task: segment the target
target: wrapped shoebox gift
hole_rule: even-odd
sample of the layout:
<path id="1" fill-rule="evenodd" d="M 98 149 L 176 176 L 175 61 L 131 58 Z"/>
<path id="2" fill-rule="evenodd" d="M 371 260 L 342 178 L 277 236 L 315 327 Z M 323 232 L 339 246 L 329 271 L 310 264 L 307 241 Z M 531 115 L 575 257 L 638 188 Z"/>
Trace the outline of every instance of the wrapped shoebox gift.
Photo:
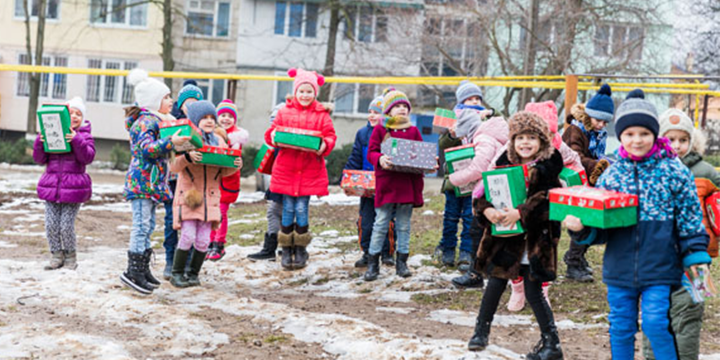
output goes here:
<path id="1" fill-rule="evenodd" d="M 160 134 L 160 138 L 167 138 L 172 137 L 179 129 L 180 131 L 179 136 L 188 136 L 190 137 L 189 141 L 184 144 L 179 146 L 175 146 L 175 152 L 182 152 L 198 149 L 203 147 L 203 142 L 200 130 L 188 119 L 179 119 L 177 120 L 172 120 L 164 121 L 159 124 Z"/>
<path id="2" fill-rule="evenodd" d="M 321 145 L 322 137 L 322 132 L 318 131 L 287 127 L 277 127 L 275 130 L 275 135 L 274 140 L 277 145 L 283 147 L 311 149 L 312 150 L 319 150 Z"/>
<path id="3" fill-rule="evenodd" d="M 196 151 L 202 152 L 202 160 L 198 163 L 201 164 L 223 167 L 238 168 L 234 163 L 235 159 L 241 156 L 241 150 L 214 146 L 210 146 L 206 145 Z"/>
<path id="4" fill-rule="evenodd" d="M 709 222 L 713 231 L 716 236 L 720 236 L 720 192 L 716 192 L 706 198 L 705 204 Z"/>
<path id="5" fill-rule="evenodd" d="M 435 113 L 433 120 L 433 131 L 439 133 L 443 133 L 448 131 L 448 129 L 455 127 L 457 121 L 456 116 L 454 111 L 440 108 L 436 108 Z"/>
<path id="6" fill-rule="evenodd" d="M 392 171 L 414 173 L 434 172 L 437 164 L 437 144 L 426 142 L 395 138 L 389 137 L 381 145 L 381 153 L 390 157 L 392 164 Z"/>
<path id="7" fill-rule="evenodd" d="M 445 159 L 448 169 L 449 174 L 450 174 L 470 166 L 475 154 L 475 144 L 468 144 L 460 146 L 446 149 L 445 152 Z M 454 186 L 455 195 L 459 197 L 471 195 L 478 181 L 473 181 L 463 186 Z"/>
<path id="8" fill-rule="evenodd" d="M 493 204 L 494 209 L 501 211 L 506 208 L 513 209 L 524 203 L 527 197 L 526 180 L 526 176 L 527 168 L 523 166 L 511 166 L 499 168 L 494 170 L 483 172 L 482 176 L 486 199 Z M 492 235 L 511 235 L 525 233 L 520 221 L 518 221 L 510 226 L 505 226 L 498 224 L 492 224 Z"/>
<path id="9" fill-rule="evenodd" d="M 350 170 L 343 170 L 342 180 L 340 186 L 349 195 L 365 197 L 373 197 L 375 193 L 375 178 L 374 171 Z"/>
<path id="10" fill-rule="evenodd" d="M 579 172 L 569 168 L 564 168 L 559 175 L 559 180 L 563 187 L 569 187 L 581 185 L 587 185 L 587 178 L 586 174 L 584 170 L 579 171 Z"/>
<path id="11" fill-rule="evenodd" d="M 575 186 L 566 188 L 558 188 L 550 190 L 550 220 L 563 221 L 567 215 L 572 215 L 580 219 L 584 226 L 606 229 L 631 226 L 637 224 L 637 212 L 638 200 L 637 196 L 618 192 L 583 186 Z"/>
<path id="12" fill-rule="evenodd" d="M 268 144 L 263 144 L 256 155 L 253 164 L 255 169 L 259 172 L 265 174 L 272 175 L 272 168 L 275 160 L 276 154 L 276 149 Z"/>
<path id="13" fill-rule="evenodd" d="M 66 135 L 71 133 L 71 121 L 68 106 L 64 104 L 43 104 L 37 112 L 41 133 L 44 139 L 43 147 L 45 152 L 50 153 L 66 153 L 71 151 L 71 146 L 66 139 Z"/>

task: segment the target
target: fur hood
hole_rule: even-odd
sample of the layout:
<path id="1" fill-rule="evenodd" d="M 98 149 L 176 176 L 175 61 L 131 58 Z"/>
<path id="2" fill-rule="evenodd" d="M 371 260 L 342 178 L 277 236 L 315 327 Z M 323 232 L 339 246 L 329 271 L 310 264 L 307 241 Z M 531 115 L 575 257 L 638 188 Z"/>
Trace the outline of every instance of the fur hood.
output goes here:
<path id="1" fill-rule="evenodd" d="M 590 116 L 588 116 L 585 110 L 585 104 L 577 103 L 571 107 L 570 115 L 567 116 L 566 123 L 570 124 L 572 119 L 575 119 L 582 123 L 586 129 L 592 129 L 592 122 Z"/>

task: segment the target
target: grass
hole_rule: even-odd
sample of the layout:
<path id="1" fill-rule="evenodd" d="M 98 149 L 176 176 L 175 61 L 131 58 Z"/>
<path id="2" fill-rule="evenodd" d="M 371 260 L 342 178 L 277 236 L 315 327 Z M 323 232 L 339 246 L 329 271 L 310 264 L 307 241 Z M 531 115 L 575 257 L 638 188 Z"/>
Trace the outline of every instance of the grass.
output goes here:
<path id="1" fill-rule="evenodd" d="M 288 338 L 282 335 L 276 335 L 272 334 L 274 335 L 270 335 L 263 339 L 263 342 L 266 343 L 272 344 L 285 342 L 289 340 Z"/>

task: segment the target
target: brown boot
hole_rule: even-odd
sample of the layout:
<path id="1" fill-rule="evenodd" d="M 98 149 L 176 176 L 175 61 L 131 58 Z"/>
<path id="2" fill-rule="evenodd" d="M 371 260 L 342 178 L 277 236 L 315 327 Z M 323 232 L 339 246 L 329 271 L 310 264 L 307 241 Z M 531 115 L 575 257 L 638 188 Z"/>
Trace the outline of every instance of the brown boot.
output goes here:
<path id="1" fill-rule="evenodd" d="M 312 237 L 309 231 L 309 226 L 305 226 L 301 227 L 296 225 L 294 235 L 294 241 L 295 249 L 293 263 L 293 267 L 296 269 L 300 269 L 305 267 L 307 263 L 309 256 L 305 248 L 311 243 Z"/>
<path id="2" fill-rule="evenodd" d="M 49 264 L 44 267 L 45 270 L 55 270 L 63 267 L 65 260 L 65 253 L 61 250 L 62 251 L 53 252 Z"/>

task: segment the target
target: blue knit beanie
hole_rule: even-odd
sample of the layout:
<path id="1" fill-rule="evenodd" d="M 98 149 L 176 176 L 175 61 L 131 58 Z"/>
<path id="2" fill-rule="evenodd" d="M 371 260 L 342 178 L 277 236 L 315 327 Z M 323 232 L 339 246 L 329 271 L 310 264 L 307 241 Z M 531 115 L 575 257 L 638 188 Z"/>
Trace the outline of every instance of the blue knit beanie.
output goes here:
<path id="1" fill-rule="evenodd" d="M 660 127 L 655 106 L 650 102 L 645 100 L 644 93 L 641 89 L 635 89 L 629 93 L 624 101 L 619 105 L 616 117 L 615 131 L 619 140 L 623 131 L 629 127 L 638 126 L 644 127 L 650 130 L 657 139 Z"/>
<path id="2" fill-rule="evenodd" d="M 217 123 L 217 117 L 216 108 L 210 101 L 204 100 L 199 100 L 201 101 L 194 102 L 188 105 L 187 109 L 187 113 L 189 120 L 197 126 L 199 126 L 199 121 L 208 115 L 212 115 Z"/>
<path id="3" fill-rule="evenodd" d="M 371 101 L 368 108 L 368 112 L 372 110 L 382 114 L 383 98 L 383 96 L 378 96 Z"/>
<path id="4" fill-rule="evenodd" d="M 611 95 L 612 95 L 610 86 L 607 84 L 603 84 L 597 94 L 588 101 L 585 107 L 585 111 L 587 115 L 598 120 L 608 122 L 612 122 L 614 111 L 614 104 Z"/>
<path id="5" fill-rule="evenodd" d="M 469 98 L 474 96 L 478 96 L 482 101 L 482 94 L 481 90 L 477 85 L 473 83 L 468 80 L 463 80 L 457 88 L 456 93 L 457 104 L 463 104 L 463 102 Z"/>
<path id="6" fill-rule="evenodd" d="M 191 84 L 187 84 L 179 91 L 178 96 L 178 108 L 181 108 L 184 103 L 187 99 L 194 98 L 198 100 L 203 100 L 203 94 L 200 88 L 196 86 Z"/>

